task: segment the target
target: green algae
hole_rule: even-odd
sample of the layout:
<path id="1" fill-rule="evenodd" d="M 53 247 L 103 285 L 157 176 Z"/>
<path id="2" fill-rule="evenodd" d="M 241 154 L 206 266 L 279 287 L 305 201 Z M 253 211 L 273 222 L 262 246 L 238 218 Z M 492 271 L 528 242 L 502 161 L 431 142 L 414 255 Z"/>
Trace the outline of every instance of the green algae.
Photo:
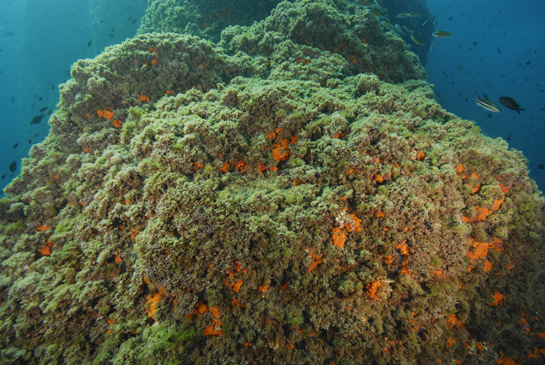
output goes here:
<path id="1" fill-rule="evenodd" d="M 1 354 L 3 362 L 127 364 L 158 362 L 165 363 L 403 363 L 444 361 L 489 362 L 499 357 L 499 351 L 522 357 L 541 340 L 527 332 L 520 321 L 523 305 L 534 334 L 545 331 L 540 322 L 532 319 L 544 310 L 543 294 L 536 290 L 543 267 L 544 200 L 528 176 L 524 157 L 502 141 L 483 137 L 473 124 L 446 112 L 436 102 L 423 70 L 399 39 L 380 33 L 377 20 L 360 10 L 339 8 L 333 1 L 281 3 L 269 18 L 251 26 L 226 28 L 218 46 L 190 35 L 146 34 L 110 48 L 93 60 L 80 60 L 72 67 L 73 78 L 61 88 L 60 111 L 51 116 L 52 131 L 44 143 L 34 146 L 21 176 L 9 185 L 0 206 L 3 304 L 0 308 L 0 336 L 6 345 Z M 110 109 L 121 128 L 96 112 Z M 492 306 L 496 292 L 504 295 L 503 305 Z M 325 32 L 311 24 L 332 22 Z M 477 342 L 490 350 L 486 354 L 474 350 Z M 521 343 L 525 346 L 507 347 L 505 340 Z"/>

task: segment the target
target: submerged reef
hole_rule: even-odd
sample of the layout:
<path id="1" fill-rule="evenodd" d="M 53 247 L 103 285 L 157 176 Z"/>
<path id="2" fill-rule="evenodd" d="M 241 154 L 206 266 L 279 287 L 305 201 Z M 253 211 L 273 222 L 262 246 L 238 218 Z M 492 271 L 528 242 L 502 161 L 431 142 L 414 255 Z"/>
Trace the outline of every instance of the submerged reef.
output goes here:
<path id="1" fill-rule="evenodd" d="M 166 33 L 170 32 L 196 35 L 216 42 L 220 39 L 221 31 L 228 26 L 233 25 L 249 26 L 255 21 L 261 20 L 268 16 L 273 9 L 281 0 L 261 0 L 257 2 L 246 0 L 237 0 L 227 3 L 223 1 L 213 0 L 204 1 L 192 0 L 150 0 L 137 34 L 142 34 L 155 32 Z"/>
<path id="2" fill-rule="evenodd" d="M 397 36 L 381 33 L 378 20 L 363 10 L 347 17 L 331 2 L 280 3 L 270 17 L 249 27 L 228 27 L 217 44 L 189 35 L 151 33 L 108 48 L 95 59 L 80 60 L 72 66 L 72 79 L 60 87 L 59 109 L 50 117 L 51 132 L 44 142 L 33 146 L 20 174 L 5 189 L 6 197 L 0 201 L 0 316 L 1 362 L 8 364 L 191 364 L 255 363 L 266 364 L 422 364 L 540 363 L 545 355 L 544 246 L 545 201 L 528 174 L 525 157 L 502 140 L 485 137 L 472 122 L 458 118 L 437 104 L 423 69 Z"/>

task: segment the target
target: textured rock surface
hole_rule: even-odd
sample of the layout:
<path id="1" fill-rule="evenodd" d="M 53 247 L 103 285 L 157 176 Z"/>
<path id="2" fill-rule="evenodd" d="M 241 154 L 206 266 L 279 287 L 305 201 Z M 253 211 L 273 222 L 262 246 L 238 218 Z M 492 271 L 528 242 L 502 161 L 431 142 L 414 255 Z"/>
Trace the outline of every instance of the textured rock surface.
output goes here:
<path id="1" fill-rule="evenodd" d="M 0 206 L 1 277 L 0 337 L 3 363 L 228 363 L 363 364 L 455 362 L 481 363 L 525 357 L 543 345 L 543 304 L 544 200 L 528 177 L 524 157 L 503 141 L 487 138 L 471 123 L 446 112 L 435 101 L 424 72 L 400 40 L 376 33 L 377 21 L 362 15 L 360 34 L 369 38 L 346 34 L 346 50 L 331 52 L 305 18 L 331 16 L 333 29 L 348 29 L 350 23 L 330 4 L 282 3 L 265 22 L 225 30 L 219 46 L 195 37 L 170 34 L 143 35 L 108 49 L 94 60 L 81 60 L 72 67 L 72 79 L 62 87 L 59 109 L 50 119 L 52 130 L 46 141 L 33 147 L 20 176 L 9 185 Z M 387 67 L 381 63 L 392 57 L 401 62 Z"/>

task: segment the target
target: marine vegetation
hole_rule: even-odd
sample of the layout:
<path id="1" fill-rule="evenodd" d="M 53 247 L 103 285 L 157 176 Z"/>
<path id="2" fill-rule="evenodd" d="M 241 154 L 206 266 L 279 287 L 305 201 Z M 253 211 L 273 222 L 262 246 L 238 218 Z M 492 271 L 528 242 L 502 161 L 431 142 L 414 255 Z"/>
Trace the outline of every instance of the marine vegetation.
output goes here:
<path id="1" fill-rule="evenodd" d="M 528 174 L 525 157 L 502 140 L 484 137 L 475 125 L 442 109 L 417 59 L 392 32 L 383 35 L 379 20 L 364 9 L 351 16 L 340 12 L 332 1 L 280 3 L 270 17 L 249 27 L 227 27 L 218 45 L 191 35 L 151 33 L 111 46 L 94 59 L 79 60 L 72 67 L 72 79 L 60 87 L 60 102 L 49 120 L 51 131 L 45 141 L 34 146 L 0 203 L 0 318 L 1 362 L 7 364 L 243 364 L 464 364 L 542 362 L 545 343 L 544 265 L 545 201 Z"/>

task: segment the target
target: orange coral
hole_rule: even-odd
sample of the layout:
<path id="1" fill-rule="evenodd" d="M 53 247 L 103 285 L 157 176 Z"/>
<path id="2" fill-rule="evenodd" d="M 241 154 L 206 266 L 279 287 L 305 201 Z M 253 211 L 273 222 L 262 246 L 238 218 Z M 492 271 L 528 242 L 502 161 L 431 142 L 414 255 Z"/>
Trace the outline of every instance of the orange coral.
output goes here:
<path id="1" fill-rule="evenodd" d="M 485 272 L 489 272 L 492 268 L 492 265 L 490 261 L 485 261 L 485 266 L 484 268 Z"/>
<path id="2" fill-rule="evenodd" d="M 504 195 L 508 193 L 510 190 L 510 188 L 506 186 L 503 186 L 500 182 L 499 185 Z"/>
<path id="3" fill-rule="evenodd" d="M 289 158 L 290 152 L 290 150 L 286 147 L 289 145 L 290 141 L 289 139 L 285 139 L 281 141 L 280 140 L 280 144 L 273 144 L 272 155 L 272 157 L 276 160 L 280 162 L 285 161 Z"/>
<path id="4" fill-rule="evenodd" d="M 107 119 L 112 119 L 114 115 L 114 113 L 112 111 L 104 110 L 103 113 L 104 118 Z"/>
<path id="5" fill-rule="evenodd" d="M 354 231 L 356 232 L 360 232 L 364 229 L 361 226 L 362 219 L 358 218 L 355 214 L 349 214 L 354 223 Z M 348 226 L 348 227 L 350 231 L 350 226 Z"/>
<path id="6" fill-rule="evenodd" d="M 481 259 L 486 257 L 491 244 L 490 243 L 482 242 L 476 242 L 474 239 L 470 239 L 469 244 L 476 248 L 474 252 L 468 252 L 467 255 L 470 259 L 474 260 Z"/>
<path id="7" fill-rule="evenodd" d="M 426 153 L 423 151 L 419 151 L 416 156 L 416 159 L 419 161 L 424 160 L 426 156 Z"/>
<path id="8" fill-rule="evenodd" d="M 156 65 L 157 65 L 158 60 L 157 59 L 153 59 L 151 62 L 151 64 L 155 66 Z"/>
<path id="9" fill-rule="evenodd" d="M 229 164 L 228 162 L 224 162 L 223 166 L 220 169 L 221 172 L 227 173 L 229 170 L 230 165 Z"/>
<path id="10" fill-rule="evenodd" d="M 376 174 L 374 178 L 375 181 L 379 183 L 382 183 L 384 180 L 383 176 L 379 175 L 381 174 Z"/>
<path id="11" fill-rule="evenodd" d="M 117 263 L 118 264 L 123 262 L 123 261 L 120 256 L 119 254 L 116 254 L 114 259 L 115 263 Z"/>
<path id="12" fill-rule="evenodd" d="M 139 99 L 143 102 L 148 102 L 150 101 L 149 97 L 143 94 L 139 96 Z"/>
<path id="13" fill-rule="evenodd" d="M 336 246 L 344 249 L 344 245 L 346 241 L 347 236 L 346 235 L 340 228 L 336 227 L 334 227 L 332 231 L 333 232 L 332 237 L 332 243 Z"/>
<path id="14" fill-rule="evenodd" d="M 45 231 L 49 229 L 51 227 L 44 225 L 46 224 L 42 224 L 41 226 L 36 229 L 39 231 Z"/>
<path id="15" fill-rule="evenodd" d="M 377 293 L 380 287 L 384 286 L 383 285 L 380 280 L 376 280 L 375 282 L 368 284 L 367 285 L 367 293 L 371 299 L 377 299 Z"/>
<path id="16" fill-rule="evenodd" d="M 391 255 L 390 256 L 386 256 L 384 259 L 384 261 L 386 264 L 390 264 L 393 263 L 393 259 Z"/>
<path id="17" fill-rule="evenodd" d="M 479 208 L 477 205 L 475 208 L 478 214 L 475 218 L 477 219 L 475 220 L 481 221 L 485 220 L 491 213 L 492 215 L 492 211 L 491 211 L 487 208 Z"/>
<path id="18" fill-rule="evenodd" d="M 310 256 L 314 259 L 312 262 L 308 271 L 310 272 L 316 268 L 318 264 L 322 263 L 321 256 L 316 255 L 312 253 L 310 253 Z"/>
<path id="19" fill-rule="evenodd" d="M 238 280 L 233 286 L 233 290 L 236 292 L 239 292 L 240 289 L 243 284 L 243 281 L 242 280 Z"/>
<path id="20" fill-rule="evenodd" d="M 492 297 L 494 298 L 494 302 L 489 305 L 492 306 L 503 305 L 503 299 L 506 297 L 499 292 L 496 292 Z"/>
<path id="21" fill-rule="evenodd" d="M 38 251 L 39 252 L 44 256 L 48 256 L 51 255 L 51 247 L 54 245 L 49 241 L 50 240 L 46 241 L 46 245 L 42 246 Z"/>
<path id="22" fill-rule="evenodd" d="M 405 244 L 406 240 L 396 246 L 396 250 L 397 249 L 400 251 L 401 255 L 409 255 L 409 247 L 406 245 Z"/>
<path id="23" fill-rule="evenodd" d="M 148 317 L 150 318 L 154 317 L 154 315 L 156 311 L 157 304 L 158 304 L 163 294 L 163 289 L 160 289 L 157 293 L 152 296 L 148 294 L 146 305 L 150 304 L 150 307 L 148 311 Z"/>
<path id="24" fill-rule="evenodd" d="M 112 122 L 113 126 L 116 128 L 120 128 L 122 125 L 122 121 L 116 120 L 114 119 Z"/>
<path id="25" fill-rule="evenodd" d="M 456 172 L 460 173 L 462 172 L 464 168 L 462 164 L 459 164 L 455 169 Z"/>
<path id="26" fill-rule="evenodd" d="M 504 201 L 504 199 L 497 199 L 499 200 L 495 200 L 492 210 L 495 211 L 500 209 Z"/>

